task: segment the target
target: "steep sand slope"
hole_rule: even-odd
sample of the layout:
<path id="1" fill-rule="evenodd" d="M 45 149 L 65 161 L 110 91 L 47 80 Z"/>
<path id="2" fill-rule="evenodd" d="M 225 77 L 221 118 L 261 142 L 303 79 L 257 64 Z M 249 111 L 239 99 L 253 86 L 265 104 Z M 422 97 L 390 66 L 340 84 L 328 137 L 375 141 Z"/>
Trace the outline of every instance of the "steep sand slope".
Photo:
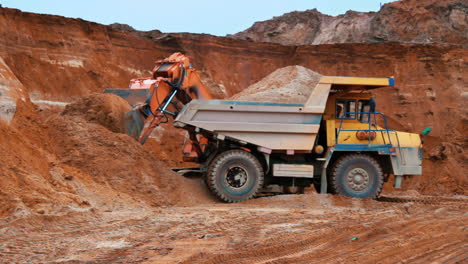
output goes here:
<path id="1" fill-rule="evenodd" d="M 196 192 L 200 189 L 198 181 L 186 179 L 174 173 L 164 164 L 133 139 L 126 135 L 112 132 L 108 128 L 86 120 L 89 116 L 88 111 L 80 115 L 74 111 L 72 116 L 66 110 L 62 113 L 54 111 L 37 109 L 33 104 L 19 100 L 17 111 L 11 125 L 0 123 L 0 135 L 2 139 L 0 146 L 1 154 L 0 172 L 2 179 L 0 183 L 1 211 L 0 216 L 9 219 L 39 214 L 58 215 L 79 211 L 88 212 L 120 210 L 131 208 L 149 208 L 155 206 L 201 203 L 211 201 L 206 192 Z M 105 95 L 109 101 L 104 105 L 100 105 L 100 109 L 106 112 L 124 107 L 128 103 L 113 95 Z M 87 96 L 84 100 L 76 102 L 71 106 L 78 110 L 86 105 L 102 102 L 102 95 Z M 109 128 L 114 128 L 111 122 Z"/>
<path id="2" fill-rule="evenodd" d="M 65 107 L 63 114 L 69 116 L 80 116 L 89 122 L 99 124 L 116 133 L 125 133 L 125 126 L 123 117 L 125 113 L 131 110 L 132 108 L 125 99 L 111 94 L 93 94 L 79 98 Z"/>

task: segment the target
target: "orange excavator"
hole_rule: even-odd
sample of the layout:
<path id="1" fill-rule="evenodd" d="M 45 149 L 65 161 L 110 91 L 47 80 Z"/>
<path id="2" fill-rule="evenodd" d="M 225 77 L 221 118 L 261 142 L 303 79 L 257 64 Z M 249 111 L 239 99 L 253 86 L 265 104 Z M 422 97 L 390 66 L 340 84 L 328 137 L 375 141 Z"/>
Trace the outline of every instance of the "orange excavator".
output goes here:
<path id="1" fill-rule="evenodd" d="M 136 139 L 142 144 L 144 144 L 154 129 L 162 123 L 167 123 L 170 118 L 175 118 L 184 105 L 194 99 L 207 100 L 212 99 L 211 94 L 203 84 L 197 72 L 192 66 L 188 57 L 178 52 L 165 59 L 157 61 L 152 73 L 151 77 L 132 79 L 130 82 L 129 89 L 106 89 L 104 93 L 111 93 L 116 94 L 126 99 L 135 108 L 126 114 L 125 119 L 125 125 L 126 133 Z M 191 138 L 195 143 L 195 149 L 200 149 L 197 138 Z"/>

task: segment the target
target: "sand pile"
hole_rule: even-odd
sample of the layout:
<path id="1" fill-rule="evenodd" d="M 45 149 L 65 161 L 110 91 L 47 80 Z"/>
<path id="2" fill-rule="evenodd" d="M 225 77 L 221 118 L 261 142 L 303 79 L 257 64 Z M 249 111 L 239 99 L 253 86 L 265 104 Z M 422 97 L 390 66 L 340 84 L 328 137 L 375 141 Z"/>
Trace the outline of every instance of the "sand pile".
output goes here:
<path id="1" fill-rule="evenodd" d="M 116 134 L 99 125 L 88 122 L 84 119 L 76 116 L 68 116 L 54 116 L 45 121 L 49 128 L 49 136 L 56 139 L 55 144 L 55 151 L 61 162 L 69 166 L 78 168 L 83 172 L 92 176 L 96 183 L 108 186 L 116 191 L 132 195 L 135 199 L 147 201 L 154 205 L 168 204 L 178 198 L 172 196 L 171 189 L 176 189 L 177 181 L 171 178 L 172 172 L 163 164 L 147 153 L 139 143 L 124 134 Z"/>
<path id="2" fill-rule="evenodd" d="M 130 105 L 121 97 L 111 94 L 94 94 L 82 97 L 67 105 L 63 113 L 65 115 L 82 117 L 88 121 L 99 124 L 107 128 L 113 132 L 119 133 L 120 132 L 124 132 L 124 127 L 123 118 L 124 114 L 132 109 Z"/>
<path id="3" fill-rule="evenodd" d="M 18 110 L 11 125 L 0 123 L 0 157 L 2 161 L 0 165 L 0 217 L 11 216 L 19 217 L 37 214 L 59 214 L 74 211 L 111 211 L 167 205 L 187 205 L 211 202 L 212 199 L 203 186 L 200 179 L 187 179 L 174 173 L 161 161 L 144 147 L 127 135 L 114 132 L 98 123 L 102 121 L 111 128 L 116 128 L 114 120 L 105 118 L 90 111 L 83 111 L 86 105 L 96 106 L 104 98 L 100 95 L 86 97 L 76 102 L 62 113 L 38 109 L 33 103 L 19 101 Z M 100 107 L 104 113 L 117 113 L 126 103 L 111 97 L 111 101 L 105 101 Z"/>
<path id="4" fill-rule="evenodd" d="M 52 211 L 58 211 L 65 206 L 78 208 L 86 204 L 64 179 L 56 179 L 51 171 L 57 162 L 50 139 L 47 135 L 47 129 L 40 120 L 36 109 L 32 104 L 18 100 L 16 114 L 10 126 L 0 122 L 0 178 L 0 217 L 11 215 L 24 216 L 33 213 L 43 214 Z"/>
<path id="5" fill-rule="evenodd" d="M 258 101 L 284 103 L 297 103 L 301 104 L 305 102 L 321 78 L 320 74 L 301 66 L 297 65 L 295 66 L 290 66 L 278 69 L 258 82 L 250 86 L 241 92 L 231 97 L 232 100 L 247 101 Z"/>
<path id="6" fill-rule="evenodd" d="M 195 203 L 209 202 L 213 200 L 198 180 L 190 180 L 176 174 L 170 169 L 176 162 L 168 164 L 162 157 L 178 151 L 179 163 L 182 159 L 181 147 L 183 137 L 180 132 L 176 134 L 173 127 L 163 129 L 162 132 L 168 130 L 175 133 L 161 133 L 159 141 L 162 145 L 158 150 L 155 143 L 151 146 L 143 146 L 132 138 L 124 134 L 113 132 L 121 132 L 123 115 L 132 108 L 125 100 L 115 95 L 109 94 L 93 94 L 82 98 L 69 105 L 63 112 L 61 116 L 56 116 L 48 119 L 49 128 L 49 134 L 52 138 L 56 138 L 55 149 L 62 162 L 70 166 L 77 168 L 93 177 L 98 184 L 109 186 L 120 193 L 127 194 L 137 201 L 145 201 L 154 206 L 175 204 L 184 205 Z M 164 147 L 170 145 L 167 141 L 171 142 L 177 149 Z"/>

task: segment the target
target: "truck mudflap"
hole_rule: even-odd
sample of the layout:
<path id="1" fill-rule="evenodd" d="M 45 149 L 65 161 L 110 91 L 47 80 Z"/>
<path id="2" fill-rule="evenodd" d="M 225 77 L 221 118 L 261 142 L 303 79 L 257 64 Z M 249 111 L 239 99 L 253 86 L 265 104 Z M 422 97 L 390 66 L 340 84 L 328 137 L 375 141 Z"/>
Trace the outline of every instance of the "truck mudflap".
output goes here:
<path id="1" fill-rule="evenodd" d="M 420 153 L 420 148 L 416 147 L 396 147 L 396 155 L 391 155 L 391 163 L 395 178 L 394 185 L 395 188 L 401 188 L 402 179 L 403 175 L 422 175 L 422 159 Z"/>
<path id="2" fill-rule="evenodd" d="M 322 194 L 326 194 L 328 190 L 328 183 L 326 171 L 332 157 L 334 151 L 333 149 L 329 149 L 325 155 L 325 158 L 322 158 L 321 161 L 324 161 L 322 166 L 321 177 L 321 184 L 320 193 Z"/>

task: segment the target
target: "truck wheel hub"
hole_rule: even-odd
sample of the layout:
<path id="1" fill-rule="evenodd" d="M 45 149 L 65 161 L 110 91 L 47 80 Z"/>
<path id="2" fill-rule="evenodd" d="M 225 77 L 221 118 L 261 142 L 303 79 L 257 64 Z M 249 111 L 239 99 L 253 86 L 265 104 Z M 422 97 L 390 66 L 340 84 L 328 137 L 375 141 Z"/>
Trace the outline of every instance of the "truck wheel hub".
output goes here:
<path id="1" fill-rule="evenodd" d="M 228 169 L 226 176 L 226 181 L 231 187 L 236 188 L 240 188 L 246 184 L 247 180 L 247 173 L 245 169 L 241 167 L 236 166 Z"/>
<path id="2" fill-rule="evenodd" d="M 363 169 L 359 168 L 355 168 L 351 170 L 350 170 L 347 176 L 347 182 L 349 187 L 354 191 L 363 191 L 369 184 L 369 174 Z"/>

